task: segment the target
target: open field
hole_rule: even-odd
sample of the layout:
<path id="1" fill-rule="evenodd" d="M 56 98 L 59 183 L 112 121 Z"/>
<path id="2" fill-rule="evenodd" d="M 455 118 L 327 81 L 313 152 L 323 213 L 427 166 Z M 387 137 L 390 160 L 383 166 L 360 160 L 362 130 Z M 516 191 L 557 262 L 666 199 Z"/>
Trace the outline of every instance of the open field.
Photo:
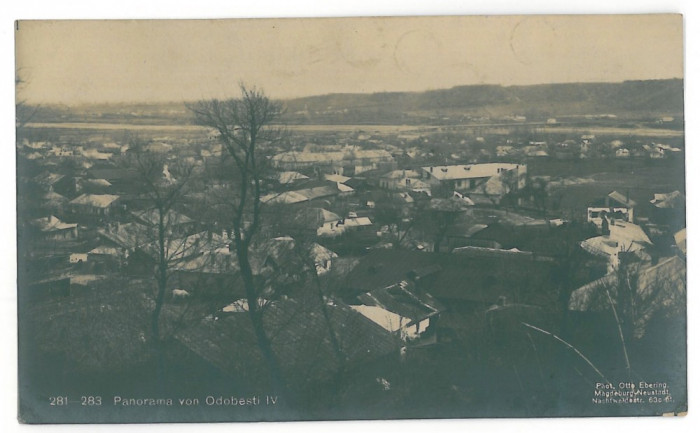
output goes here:
<path id="1" fill-rule="evenodd" d="M 607 135 L 616 135 L 622 137 L 628 136 L 649 137 L 680 137 L 684 135 L 683 130 L 678 130 L 654 128 L 625 128 L 619 127 L 597 126 L 576 127 L 570 126 L 562 126 L 560 127 L 544 127 L 536 128 L 535 132 L 539 134 L 584 134 Z"/>
<path id="2" fill-rule="evenodd" d="M 543 135 L 552 134 L 585 134 L 649 137 L 683 137 L 683 131 L 657 128 L 628 128 L 601 126 L 567 126 L 545 127 L 540 123 L 524 124 L 489 124 L 452 125 L 448 126 L 422 125 L 372 125 L 368 124 L 346 125 L 284 125 L 290 131 L 311 132 L 346 132 L 361 131 L 380 134 L 448 130 L 454 132 L 476 133 L 483 134 L 496 134 L 500 135 L 512 133 L 513 129 L 531 128 L 534 133 Z M 164 125 L 155 125 L 124 123 L 82 123 L 78 122 L 58 123 L 41 122 L 43 123 L 29 123 L 26 127 L 37 129 L 70 129 L 93 130 L 124 130 L 142 132 L 152 132 L 159 131 L 172 133 L 179 132 L 189 132 L 204 131 L 204 127 L 188 124 Z"/>
<path id="3" fill-rule="evenodd" d="M 645 216 L 654 193 L 666 193 L 678 190 L 685 193 L 685 173 L 679 161 L 667 160 L 655 161 L 631 159 L 627 160 L 589 160 L 573 162 L 569 161 L 536 161 L 528 165 L 529 174 L 536 176 L 550 176 L 554 178 L 582 178 L 586 182 L 570 185 L 552 187 L 549 199 L 568 217 L 584 217 L 587 204 L 606 195 L 613 190 L 626 194 L 639 204 L 638 215 Z"/>

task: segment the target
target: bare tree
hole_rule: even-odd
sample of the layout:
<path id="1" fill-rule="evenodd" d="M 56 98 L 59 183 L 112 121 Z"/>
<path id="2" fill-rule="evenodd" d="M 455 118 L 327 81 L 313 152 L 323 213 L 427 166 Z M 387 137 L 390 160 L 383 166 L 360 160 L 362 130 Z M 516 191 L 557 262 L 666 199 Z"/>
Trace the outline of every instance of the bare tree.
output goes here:
<path id="1" fill-rule="evenodd" d="M 270 339 L 266 333 L 263 320 L 263 309 L 259 301 L 264 287 L 259 287 L 254 277 L 250 259 L 251 246 L 260 229 L 263 187 L 262 183 L 267 165 L 266 154 L 270 146 L 281 141 L 282 129 L 272 126 L 281 111 L 279 106 L 268 98 L 262 90 L 247 87 L 241 83 L 240 88 L 241 94 L 239 98 L 223 100 L 216 99 L 203 101 L 188 106 L 198 124 L 211 128 L 217 132 L 219 140 L 233 160 L 233 169 L 231 175 L 232 194 L 228 207 L 232 229 L 232 238 L 247 299 L 249 315 L 259 348 L 267 365 L 272 383 L 278 393 L 285 393 L 286 386 L 278 361 L 271 347 Z"/>
<path id="2" fill-rule="evenodd" d="M 130 145 L 132 151 L 127 161 L 130 167 L 136 170 L 137 181 L 146 203 L 144 223 L 146 227 L 145 238 L 140 240 L 145 248 L 155 260 L 154 276 L 156 283 L 155 302 L 151 317 L 151 336 L 157 347 L 161 339 L 160 317 L 164 302 L 171 268 L 175 263 L 194 251 L 196 240 L 187 233 L 182 233 L 174 230 L 179 220 L 173 208 L 182 201 L 193 171 L 193 167 L 181 161 L 168 161 L 162 155 L 145 152 L 141 143 L 133 140 Z"/>
<path id="3" fill-rule="evenodd" d="M 546 218 L 547 212 L 547 202 L 549 198 L 549 186 L 547 181 L 543 178 L 539 177 L 534 179 L 528 179 L 527 191 L 536 209 L 541 213 L 543 218 Z"/>
<path id="4" fill-rule="evenodd" d="M 386 225 L 388 230 L 388 239 L 390 239 L 394 248 L 401 248 L 414 233 L 426 227 L 430 227 L 433 221 L 429 219 L 429 197 L 416 199 L 408 195 L 408 193 L 403 193 L 412 199 L 412 203 L 401 203 L 399 200 L 388 195 L 380 200 L 376 201 L 375 215 L 376 221 L 379 225 Z"/>
<path id="5" fill-rule="evenodd" d="M 16 129 L 16 137 L 18 144 L 24 134 L 24 129 L 27 123 L 29 123 L 36 114 L 39 108 L 38 106 L 29 104 L 26 100 L 20 98 L 20 93 L 26 84 L 26 80 L 22 76 L 18 70 L 15 77 L 16 101 L 15 106 L 16 110 L 15 113 L 16 117 L 15 121 Z"/>
<path id="6" fill-rule="evenodd" d="M 433 235 L 434 243 L 433 252 L 439 252 L 442 244 L 450 229 L 453 228 L 460 218 L 467 214 L 468 206 L 462 199 L 455 197 L 447 199 L 435 199 L 431 200 L 427 215 L 428 215 L 429 231 Z"/>

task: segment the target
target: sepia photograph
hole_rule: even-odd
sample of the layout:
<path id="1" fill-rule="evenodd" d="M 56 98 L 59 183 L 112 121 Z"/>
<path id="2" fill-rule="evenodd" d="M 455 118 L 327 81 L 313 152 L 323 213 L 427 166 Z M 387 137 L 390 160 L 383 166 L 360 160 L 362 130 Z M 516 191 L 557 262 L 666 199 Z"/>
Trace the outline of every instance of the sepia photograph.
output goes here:
<path id="1" fill-rule="evenodd" d="M 20 423 L 144 423 L 499 418 L 679 416 L 688 411 L 686 272 L 686 151 L 684 101 L 684 20 L 681 14 L 522 15 L 133 20 L 19 20 L 14 23 L 18 354 L 18 418 Z"/>

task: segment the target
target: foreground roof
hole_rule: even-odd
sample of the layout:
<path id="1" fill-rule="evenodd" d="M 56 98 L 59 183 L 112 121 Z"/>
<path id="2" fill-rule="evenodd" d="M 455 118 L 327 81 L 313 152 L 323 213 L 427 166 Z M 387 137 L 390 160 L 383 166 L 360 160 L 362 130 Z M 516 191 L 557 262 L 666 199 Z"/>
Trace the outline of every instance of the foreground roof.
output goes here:
<path id="1" fill-rule="evenodd" d="M 681 310 L 685 304 L 686 288 L 686 262 L 679 257 L 675 256 L 661 259 L 656 265 L 646 264 L 630 267 L 627 271 L 629 275 L 622 284 L 632 284 L 634 289 L 632 294 L 636 312 L 635 321 L 635 335 L 640 336 L 644 334 L 646 324 L 656 312 L 665 309 L 672 312 Z M 616 304 L 618 287 L 620 283 L 619 271 L 609 274 L 577 289 L 571 294 L 568 306 L 569 310 L 576 311 L 589 311 L 598 312 L 610 310 L 610 303 Z"/>
<path id="2" fill-rule="evenodd" d="M 393 249 L 377 249 L 364 256 L 347 276 L 344 286 L 347 295 L 355 295 L 391 286 L 405 280 L 415 281 L 417 285 L 435 298 L 474 302 L 494 303 L 502 296 L 511 297 L 517 292 L 522 292 L 521 301 L 538 305 L 550 301 L 547 296 L 552 293 L 554 286 L 552 278 L 553 267 L 551 263 L 534 260 L 531 256 L 517 255 L 497 256 L 475 253 L 471 255 L 425 252 Z"/>
<path id="3" fill-rule="evenodd" d="M 263 315 L 264 325 L 284 375 L 293 386 L 331 380 L 337 372 L 340 363 L 332 345 L 329 332 L 335 332 L 341 351 L 341 356 L 354 366 L 369 362 L 392 353 L 398 353 L 398 338 L 343 304 L 330 303 L 325 306 L 330 322 L 330 330 L 319 302 L 303 302 L 292 300 L 268 302 Z M 258 387 L 267 377 L 265 363 L 259 350 L 248 312 L 220 313 L 216 316 L 208 316 L 197 323 L 179 332 L 176 337 L 184 346 L 228 375 L 249 380 Z"/>

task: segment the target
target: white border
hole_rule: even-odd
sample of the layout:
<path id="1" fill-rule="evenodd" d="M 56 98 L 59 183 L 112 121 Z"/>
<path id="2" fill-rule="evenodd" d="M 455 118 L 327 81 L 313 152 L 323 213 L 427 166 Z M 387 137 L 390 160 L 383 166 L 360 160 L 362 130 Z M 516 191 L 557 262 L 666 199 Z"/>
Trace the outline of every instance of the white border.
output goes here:
<path id="1" fill-rule="evenodd" d="M 550 0 L 529 0 L 523 3 L 512 0 L 433 0 L 421 3 L 404 0 L 348 0 L 331 4 L 309 0 L 257 0 L 250 2 L 220 2 L 209 0 L 186 2 L 175 0 L 124 0 L 59 2 L 35 0 L 15 0 L 5 6 L 0 28 L 0 44 L 2 64 L 0 87 L 2 138 L 0 145 L 1 182 L 0 189 L 2 207 L 0 230 L 0 359 L 2 366 L 0 380 L 0 428 L 5 432 L 39 428 L 62 432 L 83 431 L 188 431 L 194 428 L 210 431 L 319 431 L 354 432 L 358 430 L 380 431 L 387 428 L 408 431 L 465 431 L 508 432 L 518 430 L 545 432 L 577 431 L 607 431 L 622 430 L 639 432 L 654 431 L 697 431 L 698 417 L 693 411 L 698 381 L 695 366 L 699 365 L 697 353 L 697 328 L 693 313 L 697 305 L 695 291 L 700 280 L 696 271 L 696 234 L 695 223 L 700 215 L 698 203 L 700 188 L 700 175 L 694 167 L 700 159 L 698 124 L 698 75 L 700 19 L 696 0 L 588 0 L 575 3 Z M 255 424 L 163 425 L 56 426 L 32 427 L 19 425 L 16 420 L 16 292 L 15 248 L 14 85 L 14 41 L 13 20 L 21 19 L 211 18 L 325 16 L 445 15 L 567 13 L 656 13 L 679 12 L 685 14 L 686 50 L 686 102 L 687 194 L 690 254 L 688 265 L 689 319 L 689 381 L 691 414 L 683 419 L 637 418 L 595 419 L 469 420 L 415 421 Z"/>

